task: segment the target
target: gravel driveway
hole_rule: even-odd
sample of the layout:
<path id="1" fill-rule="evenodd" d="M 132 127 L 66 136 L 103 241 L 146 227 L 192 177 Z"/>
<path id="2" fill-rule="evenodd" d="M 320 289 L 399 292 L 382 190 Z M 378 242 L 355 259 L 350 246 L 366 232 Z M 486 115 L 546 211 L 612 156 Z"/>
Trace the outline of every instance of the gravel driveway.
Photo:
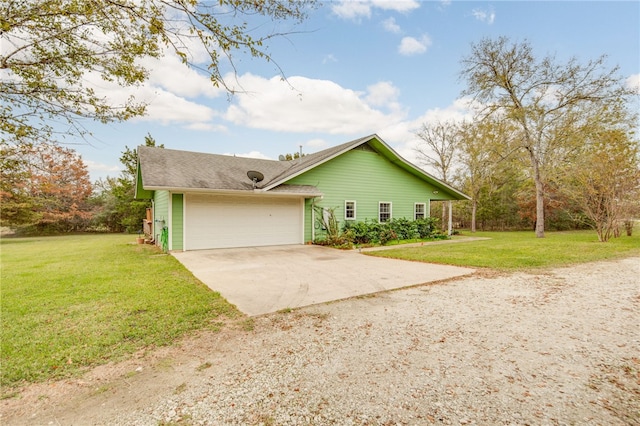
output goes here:
<path id="1" fill-rule="evenodd" d="M 481 273 L 440 284 L 428 285 L 254 318 L 252 331 L 231 327 L 221 333 L 205 333 L 178 346 L 140 355 L 138 359 L 93 372 L 82 379 L 55 384 L 57 392 L 49 384 L 25 390 L 19 405 L 14 399 L 3 401 L 3 424 L 240 425 L 299 425 L 562 424 L 613 425 L 640 424 L 640 257 L 541 272 L 490 275 Z"/>

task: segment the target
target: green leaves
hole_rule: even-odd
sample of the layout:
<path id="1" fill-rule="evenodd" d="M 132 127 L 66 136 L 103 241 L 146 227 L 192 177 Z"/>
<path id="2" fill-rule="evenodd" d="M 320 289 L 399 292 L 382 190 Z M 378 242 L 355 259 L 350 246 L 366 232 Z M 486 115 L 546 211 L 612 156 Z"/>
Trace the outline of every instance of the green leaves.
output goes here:
<path id="1" fill-rule="evenodd" d="M 614 127 L 627 122 L 634 114 L 629 109 L 629 103 L 632 93 L 625 85 L 617 67 L 607 68 L 604 56 L 583 63 L 574 58 L 560 64 L 553 55 L 537 59 L 529 42 L 512 42 L 503 36 L 497 39 L 484 39 L 472 46 L 470 55 L 462 59 L 463 69 L 460 75 L 467 80 L 467 89 L 463 92 L 482 103 L 481 119 L 489 117 L 504 117 L 516 127 L 520 148 L 528 154 L 535 187 L 536 205 L 536 236 L 544 236 L 545 188 L 554 184 L 553 177 L 560 165 L 570 162 L 579 155 L 584 137 L 592 128 L 605 124 Z"/>
<path id="2" fill-rule="evenodd" d="M 222 0 L 216 3 L 203 3 L 195 1 L 135 0 L 68 0 L 18 1 L 8 0 L 0 5 L 3 50 L 0 56 L 0 68 L 3 72 L 3 81 L 0 87 L 0 129 L 4 140 L 16 142 L 49 140 L 55 136 L 54 129 L 64 128 L 57 136 L 85 136 L 88 132 L 78 121 L 86 117 L 104 123 L 127 120 L 145 113 L 145 102 L 131 97 L 123 102 L 114 102 L 96 91 L 96 77 L 126 87 L 137 86 L 148 79 L 148 70 L 140 64 L 143 58 L 158 58 L 170 51 L 178 55 L 185 65 L 208 71 L 213 85 L 226 87 L 220 68 L 226 60 L 234 71 L 233 54 L 237 50 L 263 59 L 272 60 L 263 48 L 264 43 L 276 34 L 253 35 L 248 28 L 248 21 L 258 14 L 272 20 L 301 20 L 305 18 L 307 7 L 314 4 L 314 0 L 262 0 L 252 1 Z M 192 62 L 193 50 L 205 50 L 210 60 L 206 66 Z"/>

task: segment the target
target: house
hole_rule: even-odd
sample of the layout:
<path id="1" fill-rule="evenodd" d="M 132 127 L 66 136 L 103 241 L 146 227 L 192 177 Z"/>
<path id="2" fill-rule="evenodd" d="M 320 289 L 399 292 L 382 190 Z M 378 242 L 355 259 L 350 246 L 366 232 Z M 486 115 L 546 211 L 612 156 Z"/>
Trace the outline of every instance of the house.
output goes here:
<path id="1" fill-rule="evenodd" d="M 138 147 L 136 199 L 149 199 L 153 200 L 152 219 L 153 236 L 157 242 L 163 229 L 168 233 L 168 250 L 185 250 L 311 243 L 321 231 L 314 207 L 333 208 L 338 222 L 372 220 L 387 221 L 397 217 L 413 219 L 428 216 L 430 203 L 434 200 L 461 200 L 469 197 L 437 179 L 401 157 L 378 136 L 374 134 L 290 161 L 279 161 L 200 153 L 143 146 Z"/>

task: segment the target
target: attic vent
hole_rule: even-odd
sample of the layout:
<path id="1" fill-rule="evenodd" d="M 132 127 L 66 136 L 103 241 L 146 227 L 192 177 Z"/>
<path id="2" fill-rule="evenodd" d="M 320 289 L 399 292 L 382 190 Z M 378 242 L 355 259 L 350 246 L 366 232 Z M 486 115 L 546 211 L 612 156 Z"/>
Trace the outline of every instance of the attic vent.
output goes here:
<path id="1" fill-rule="evenodd" d="M 255 189 L 257 183 L 262 181 L 264 179 L 264 175 L 261 172 L 249 170 L 247 173 L 248 178 L 253 182 L 253 188 Z"/>
<path id="2" fill-rule="evenodd" d="M 368 143 L 366 143 L 354 149 L 365 151 L 371 152 L 375 152 L 370 146 Z"/>

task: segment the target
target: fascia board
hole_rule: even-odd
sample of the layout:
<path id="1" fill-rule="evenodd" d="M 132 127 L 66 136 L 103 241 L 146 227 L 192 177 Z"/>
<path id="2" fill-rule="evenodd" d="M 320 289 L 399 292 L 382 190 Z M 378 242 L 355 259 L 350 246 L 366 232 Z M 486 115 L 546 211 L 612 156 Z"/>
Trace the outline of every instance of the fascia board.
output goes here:
<path id="1" fill-rule="evenodd" d="M 144 188 L 144 189 L 152 191 L 165 190 L 174 193 L 201 193 L 227 195 L 250 196 L 257 196 L 279 197 L 308 198 L 321 196 L 317 193 L 297 193 L 275 192 L 270 192 L 263 189 L 243 190 L 230 190 L 201 188 L 185 188 L 175 187 L 153 186 L 149 186 Z"/>

